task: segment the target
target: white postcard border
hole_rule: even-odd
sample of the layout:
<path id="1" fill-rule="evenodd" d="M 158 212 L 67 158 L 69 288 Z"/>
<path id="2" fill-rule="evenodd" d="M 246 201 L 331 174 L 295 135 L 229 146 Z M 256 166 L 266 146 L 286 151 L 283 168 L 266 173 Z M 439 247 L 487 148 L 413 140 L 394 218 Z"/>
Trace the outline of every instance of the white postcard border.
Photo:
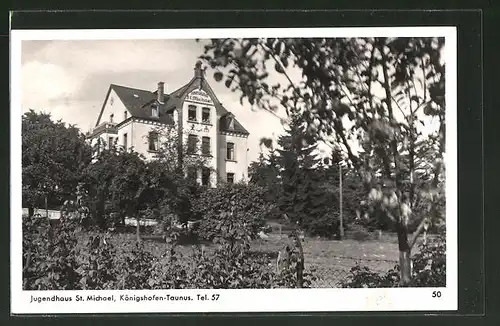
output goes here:
<path id="1" fill-rule="evenodd" d="M 457 228 L 458 224 L 457 163 L 457 27 L 444 27 L 366 27 L 344 28 L 299 28 L 197 29 L 143 30 L 11 30 L 11 37 L 11 192 L 11 312 L 15 314 L 96 313 L 209 312 L 229 312 L 348 311 L 441 311 L 458 309 L 458 241 Z M 263 290 L 259 289 L 223 290 L 95 291 L 22 291 L 22 249 L 21 146 L 21 44 L 23 40 L 84 40 L 181 39 L 235 37 L 253 37 L 264 35 L 271 37 L 366 37 L 373 36 L 400 37 L 416 36 L 421 37 L 440 36 L 445 37 L 446 83 L 446 181 L 447 265 L 446 288 L 345 289 L 281 289 Z M 120 301 L 120 295 L 131 296 L 191 296 L 194 301 Z M 113 296 L 116 301 L 76 301 L 77 295 L 86 298 L 90 295 Z M 30 303 L 33 296 L 55 298 L 71 297 L 71 301 L 49 301 L 41 303 Z M 198 300 L 198 295 L 206 295 L 209 300 Z M 211 300 L 213 295 L 218 295 L 218 300 Z"/>

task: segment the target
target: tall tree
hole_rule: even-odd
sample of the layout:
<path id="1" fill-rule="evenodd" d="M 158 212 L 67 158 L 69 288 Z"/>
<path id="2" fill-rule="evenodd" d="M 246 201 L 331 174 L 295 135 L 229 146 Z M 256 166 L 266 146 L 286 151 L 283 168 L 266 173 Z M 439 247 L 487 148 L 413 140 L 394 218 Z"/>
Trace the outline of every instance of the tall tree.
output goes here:
<path id="1" fill-rule="evenodd" d="M 112 195 L 111 202 L 114 210 L 125 212 L 127 216 L 136 218 L 136 230 L 137 242 L 141 242 L 140 231 L 140 211 L 144 206 L 145 200 L 144 196 L 151 185 L 151 175 L 144 158 L 135 152 L 120 151 L 116 158 L 119 163 L 116 167 L 116 173 L 111 181 L 109 189 Z"/>
<path id="2" fill-rule="evenodd" d="M 281 184 L 281 191 L 278 201 L 278 206 L 282 213 L 286 213 L 293 222 L 297 222 L 310 231 L 314 231 L 309 227 L 315 224 L 316 220 L 322 217 L 325 213 L 325 205 L 328 200 L 319 186 L 321 182 L 321 172 L 317 170 L 320 161 L 316 156 L 317 145 L 310 145 L 305 141 L 303 125 L 298 115 L 292 113 L 290 121 L 285 129 L 286 133 L 278 138 L 278 143 L 279 147 L 276 151 L 278 165 Z"/>
<path id="3" fill-rule="evenodd" d="M 441 219 L 433 207 L 424 214 L 411 213 L 417 202 L 427 197 L 429 193 L 440 193 L 443 181 L 445 142 L 445 64 L 442 58 L 445 38 L 379 38 L 256 39 L 213 39 L 205 47 L 205 53 L 200 57 L 226 73 L 225 82 L 226 86 L 241 93 L 241 98 L 266 110 L 274 110 L 278 102 L 288 111 L 299 110 L 307 127 L 307 135 L 310 142 L 321 140 L 340 144 L 346 154 L 348 163 L 357 171 L 370 195 L 372 207 L 377 207 L 394 222 L 397 230 L 401 272 L 401 286 L 407 285 L 411 278 L 410 262 L 411 250 L 419 233 L 429 221 L 434 223 Z M 434 153 L 432 162 L 420 156 L 422 146 L 430 147 Z M 420 225 L 410 240 L 408 226 L 410 220 L 421 220 Z M 270 65 L 274 66 L 274 71 L 285 83 L 272 85 Z M 424 175 L 433 175 L 430 183 L 424 182 Z M 292 71 L 299 72 L 302 78 L 293 78 Z M 225 79 L 219 71 L 215 79 Z"/>
<path id="4" fill-rule="evenodd" d="M 61 205 L 64 200 L 75 195 L 76 188 L 84 168 L 91 160 L 91 150 L 89 145 L 85 142 L 85 138 L 78 128 L 71 125 L 67 125 L 61 121 L 53 121 L 51 115 L 46 113 L 38 113 L 31 110 L 22 116 L 22 193 L 23 205 L 28 207 L 32 216 L 34 207 L 42 207 L 46 195 L 50 207 Z"/>
<path id="5" fill-rule="evenodd" d="M 265 198 L 267 202 L 274 203 L 277 199 L 279 194 L 280 188 L 280 184 L 278 160 L 277 154 L 273 151 L 266 157 L 262 152 L 259 156 L 258 161 L 250 163 L 249 168 L 249 175 L 250 183 L 263 187 L 266 191 Z"/>

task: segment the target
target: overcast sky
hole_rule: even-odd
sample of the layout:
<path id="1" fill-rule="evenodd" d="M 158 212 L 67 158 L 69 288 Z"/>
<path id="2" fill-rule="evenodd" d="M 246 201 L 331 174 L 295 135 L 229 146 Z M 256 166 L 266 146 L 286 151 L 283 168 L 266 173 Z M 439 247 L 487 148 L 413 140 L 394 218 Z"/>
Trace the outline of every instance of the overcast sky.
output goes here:
<path id="1" fill-rule="evenodd" d="M 193 40 L 126 40 L 94 41 L 80 40 L 58 41 L 22 41 L 21 89 L 22 107 L 23 112 L 30 110 L 50 112 L 54 119 L 61 119 L 65 122 L 79 126 L 83 133 L 95 125 L 110 83 L 149 90 L 155 90 L 159 81 L 165 81 L 166 92 L 171 92 L 189 82 L 193 75 L 193 70 L 198 57 L 203 51 L 203 45 Z M 213 73 L 207 72 L 207 79 L 218 98 L 228 110 L 232 111 L 238 119 L 250 133 L 249 140 L 250 160 L 256 159 L 259 152 L 259 141 L 261 137 L 271 137 L 280 134 L 283 130 L 280 120 L 268 112 L 257 110 L 252 110 L 248 104 L 241 106 L 238 93 L 232 93 L 224 85 L 213 80 Z"/>

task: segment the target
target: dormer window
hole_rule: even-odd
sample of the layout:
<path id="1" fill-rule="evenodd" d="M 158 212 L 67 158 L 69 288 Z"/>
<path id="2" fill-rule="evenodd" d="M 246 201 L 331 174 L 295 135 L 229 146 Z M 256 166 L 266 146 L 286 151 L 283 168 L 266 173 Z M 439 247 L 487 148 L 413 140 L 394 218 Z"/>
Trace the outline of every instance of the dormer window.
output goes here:
<path id="1" fill-rule="evenodd" d="M 188 110 L 188 121 L 197 121 L 196 106 L 192 105 L 189 105 Z"/>
<path id="2" fill-rule="evenodd" d="M 157 118 L 158 118 L 159 114 L 158 110 L 158 106 L 154 105 L 152 107 L 152 112 L 151 110 L 152 114 L 151 112 L 152 117 Z"/>
<path id="3" fill-rule="evenodd" d="M 208 108 L 204 107 L 202 110 L 202 122 L 208 124 L 210 123 L 210 108 Z"/>
<path id="4" fill-rule="evenodd" d="M 234 116 L 231 114 L 229 114 L 226 118 L 226 127 L 231 130 L 234 129 Z"/>

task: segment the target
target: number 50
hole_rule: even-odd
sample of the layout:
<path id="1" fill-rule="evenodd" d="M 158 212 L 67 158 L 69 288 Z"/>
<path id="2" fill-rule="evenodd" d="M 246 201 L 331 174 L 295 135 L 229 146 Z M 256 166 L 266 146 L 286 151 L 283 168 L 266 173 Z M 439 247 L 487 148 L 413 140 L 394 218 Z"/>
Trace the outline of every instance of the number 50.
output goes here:
<path id="1" fill-rule="evenodd" d="M 441 296 L 441 292 L 439 291 L 433 291 L 432 293 L 432 297 L 435 298 L 440 298 Z"/>

